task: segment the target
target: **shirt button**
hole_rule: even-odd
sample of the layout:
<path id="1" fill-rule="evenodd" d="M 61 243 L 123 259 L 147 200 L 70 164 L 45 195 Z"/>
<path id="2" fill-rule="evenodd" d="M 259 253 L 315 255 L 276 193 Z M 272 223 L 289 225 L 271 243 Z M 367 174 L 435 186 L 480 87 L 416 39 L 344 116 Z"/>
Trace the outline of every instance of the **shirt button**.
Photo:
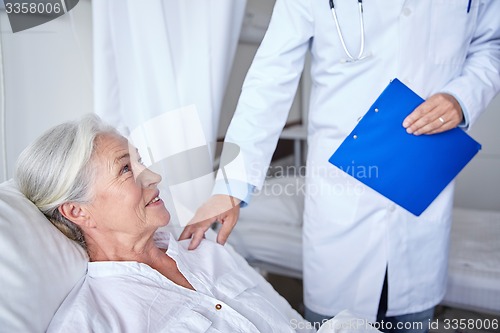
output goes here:
<path id="1" fill-rule="evenodd" d="M 396 205 L 392 204 L 391 204 L 388 209 L 390 212 L 394 212 L 396 209 Z"/>
<path id="2" fill-rule="evenodd" d="M 411 15 L 412 12 L 410 8 L 406 7 L 403 9 L 403 15 L 406 16 L 407 16 Z"/>
<path id="3" fill-rule="evenodd" d="M 221 310 L 222 306 L 221 304 L 216 304 L 215 307 L 216 310 Z"/>

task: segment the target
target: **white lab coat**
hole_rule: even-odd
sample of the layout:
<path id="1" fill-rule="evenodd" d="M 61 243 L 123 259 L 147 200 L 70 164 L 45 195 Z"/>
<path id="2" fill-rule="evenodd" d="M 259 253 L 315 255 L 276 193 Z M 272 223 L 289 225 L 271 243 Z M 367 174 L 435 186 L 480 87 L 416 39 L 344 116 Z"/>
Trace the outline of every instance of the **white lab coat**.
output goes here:
<path id="1" fill-rule="evenodd" d="M 345 58 L 327 0 L 277 0 L 269 28 L 246 78 L 236 112 L 228 131 L 225 141 L 237 143 L 245 160 L 249 183 L 260 187 L 292 101 L 303 66 L 305 52 L 310 49 L 312 56 L 312 87 L 308 125 L 307 188 L 303 229 L 305 306 L 320 314 L 334 315 L 343 309 L 348 309 L 369 320 L 375 320 L 385 273 L 387 266 L 389 283 L 388 316 L 418 312 L 438 304 L 445 293 L 448 247 L 453 191 L 453 184 L 449 185 L 422 215 L 418 218 L 343 173 L 328 163 L 328 159 L 392 78 L 399 78 L 425 99 L 435 92 L 446 92 L 456 97 L 463 109 L 468 126 L 473 123 L 500 88 L 500 20 L 500 1 L 473 0 L 467 13 L 468 0 L 413 1 L 391 0 L 364 1 L 364 18 L 366 42 L 365 53 L 372 55 L 363 61 L 342 63 Z M 335 4 L 343 35 L 351 53 L 358 54 L 360 37 L 357 1 L 337 0 Z"/>

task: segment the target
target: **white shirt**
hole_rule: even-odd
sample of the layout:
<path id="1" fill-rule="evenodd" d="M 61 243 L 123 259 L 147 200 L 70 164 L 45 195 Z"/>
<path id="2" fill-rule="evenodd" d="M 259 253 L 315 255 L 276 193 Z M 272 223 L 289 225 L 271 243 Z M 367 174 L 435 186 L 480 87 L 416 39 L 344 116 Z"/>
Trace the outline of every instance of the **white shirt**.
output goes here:
<path id="1" fill-rule="evenodd" d="M 89 262 L 88 272 L 81 284 L 74 289 L 63 303 L 50 324 L 48 332 L 165 332 L 180 333 L 213 332 L 242 333 L 261 332 L 265 333 L 278 332 L 296 332 L 293 328 L 300 327 L 310 327 L 266 281 L 240 258 L 232 256 L 224 247 L 205 239 L 197 249 L 192 251 L 186 250 L 190 240 L 178 242 L 171 236 L 158 233 L 157 245 L 169 248 L 166 253 L 176 262 L 179 269 L 196 291 L 182 287 L 174 283 L 147 265 L 135 262 Z"/>
<path id="2" fill-rule="evenodd" d="M 311 51 L 311 76 L 312 82 L 308 123 L 308 147 L 306 192 L 303 233 L 305 305 L 311 310 L 324 315 L 334 315 L 345 308 L 369 320 L 375 319 L 386 269 L 388 270 L 389 288 L 387 315 L 392 316 L 423 311 L 439 303 L 445 292 L 449 234 L 453 193 L 453 184 L 449 185 L 420 217 L 416 217 L 328 163 L 329 158 L 393 78 L 398 78 L 425 99 L 437 92 L 449 93 L 459 101 L 469 126 L 473 123 L 500 88 L 500 0 L 419 0 L 372 0 L 363 2 L 365 54 L 372 54 L 362 61 L 347 62 L 329 5 L 329 0 L 277 0 L 269 28 L 246 77 L 236 111 L 225 139 L 239 146 L 247 172 L 247 184 L 261 186 L 293 99 L 303 66 L 306 52 Z M 361 35 L 357 0 L 334 0 L 344 40 L 352 54 L 358 54 Z M 227 167 L 226 174 L 229 179 L 242 180 L 236 169 L 234 177 Z M 370 171 L 372 166 L 354 166 L 354 172 Z M 377 177 L 376 173 L 365 176 Z"/>

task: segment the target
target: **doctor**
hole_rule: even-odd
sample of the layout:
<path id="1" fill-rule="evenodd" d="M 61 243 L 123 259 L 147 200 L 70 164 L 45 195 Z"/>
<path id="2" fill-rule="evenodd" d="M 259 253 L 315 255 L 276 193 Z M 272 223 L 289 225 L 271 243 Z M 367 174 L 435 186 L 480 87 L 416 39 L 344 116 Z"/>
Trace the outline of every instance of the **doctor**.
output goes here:
<path id="1" fill-rule="evenodd" d="M 406 323 L 414 329 L 398 331 L 427 331 L 427 324 L 445 291 L 449 236 L 453 191 L 453 184 L 449 185 L 422 215 L 418 218 L 328 164 L 328 159 L 392 78 L 398 78 L 427 100 L 407 117 L 402 124 L 410 135 L 428 135 L 445 131 L 460 126 L 467 128 L 472 125 L 500 88 L 500 1 L 480 0 L 403 1 L 399 0 L 277 0 L 270 25 L 246 78 L 236 112 L 225 139 L 240 146 L 248 174 L 248 187 L 261 188 L 272 155 L 284 124 L 302 71 L 306 52 L 310 50 L 312 57 L 311 71 L 312 87 L 308 127 L 307 188 L 303 227 L 304 297 L 307 320 L 316 321 L 331 317 L 343 309 L 348 309 L 370 321 L 385 321 L 382 330 L 389 331 Z M 245 203 L 249 200 L 242 182 L 230 181 L 230 192 L 215 188 L 215 194 L 199 210 L 193 221 L 201 221 L 186 228 L 180 238 L 192 237 L 191 248 L 196 247 L 209 225 L 215 221 L 223 222 L 218 241 L 224 243 L 237 220 L 239 208 L 217 210 L 228 194 Z"/>

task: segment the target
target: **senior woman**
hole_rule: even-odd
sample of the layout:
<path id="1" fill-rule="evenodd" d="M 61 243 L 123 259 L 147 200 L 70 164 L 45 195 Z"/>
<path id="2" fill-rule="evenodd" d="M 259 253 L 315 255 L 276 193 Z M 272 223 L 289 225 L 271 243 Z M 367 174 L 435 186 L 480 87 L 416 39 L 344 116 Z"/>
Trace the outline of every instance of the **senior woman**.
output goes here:
<path id="1" fill-rule="evenodd" d="M 188 241 L 177 242 L 171 235 L 158 229 L 168 224 L 170 217 L 157 187 L 161 177 L 144 166 L 136 149 L 130 146 L 127 140 L 111 128 L 103 124 L 96 116 L 90 115 L 77 122 L 62 124 L 48 131 L 23 152 L 18 161 L 16 177 L 20 190 L 38 207 L 59 230 L 86 249 L 90 259 L 86 276 L 71 292 L 58 310 L 49 327 L 48 332 L 197 332 L 284 332 L 307 331 L 311 328 L 261 276 L 255 273 L 249 276 L 242 273 L 241 265 L 246 263 L 217 243 L 205 240 L 197 250 L 188 250 Z"/>

